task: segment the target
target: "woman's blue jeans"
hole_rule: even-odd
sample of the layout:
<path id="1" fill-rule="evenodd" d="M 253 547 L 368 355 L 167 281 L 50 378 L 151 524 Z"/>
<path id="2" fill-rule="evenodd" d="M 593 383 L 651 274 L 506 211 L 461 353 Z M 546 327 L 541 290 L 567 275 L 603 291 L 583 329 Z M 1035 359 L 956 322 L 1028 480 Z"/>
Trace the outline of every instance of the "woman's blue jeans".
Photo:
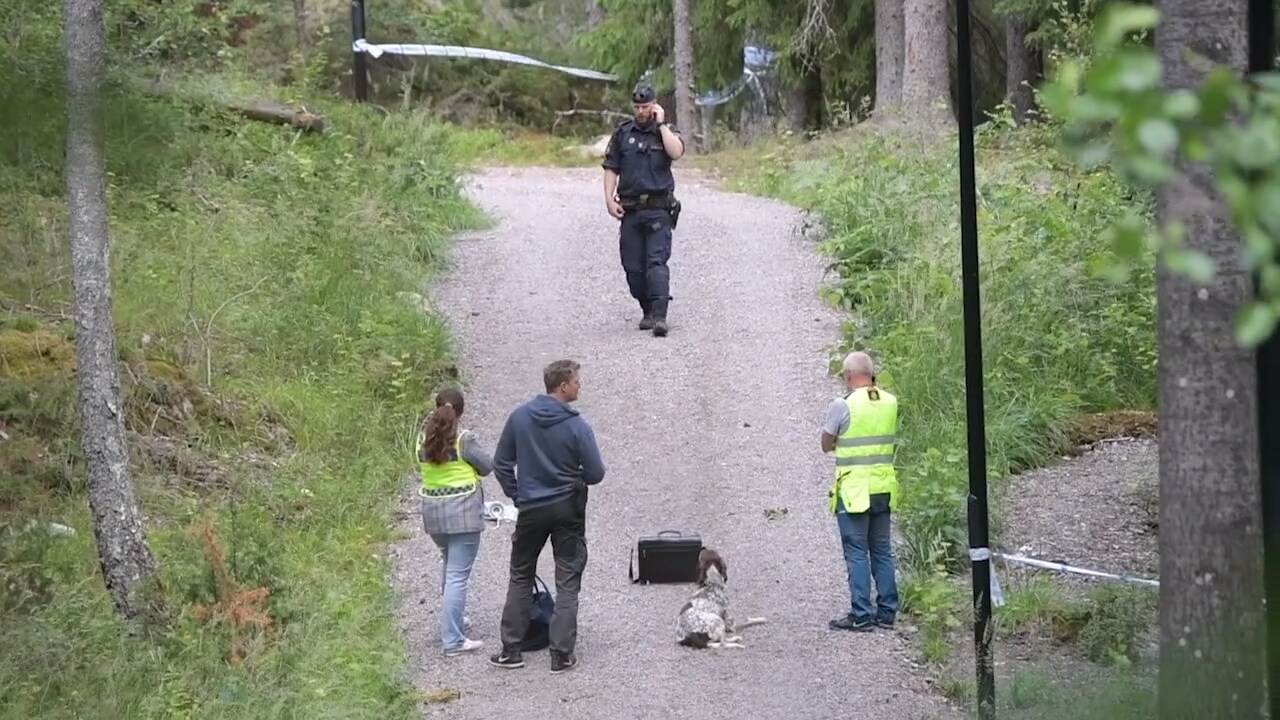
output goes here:
<path id="1" fill-rule="evenodd" d="M 462 628 L 470 574 L 479 548 L 481 532 L 471 532 L 442 535 L 434 533 L 431 538 L 441 550 L 444 560 L 442 574 L 443 605 L 441 619 L 441 638 L 445 651 L 461 646 L 466 638 Z"/>

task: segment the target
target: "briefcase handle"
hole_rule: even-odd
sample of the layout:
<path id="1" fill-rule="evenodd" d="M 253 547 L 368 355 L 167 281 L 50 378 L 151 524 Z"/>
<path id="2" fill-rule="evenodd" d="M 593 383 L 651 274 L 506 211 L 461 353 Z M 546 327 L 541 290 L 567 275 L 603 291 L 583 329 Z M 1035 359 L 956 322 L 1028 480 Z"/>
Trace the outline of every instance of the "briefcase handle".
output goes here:
<path id="1" fill-rule="evenodd" d="M 670 534 L 671 535 L 681 536 L 682 534 L 681 532 L 674 530 L 664 530 L 657 533 L 659 537 Z"/>

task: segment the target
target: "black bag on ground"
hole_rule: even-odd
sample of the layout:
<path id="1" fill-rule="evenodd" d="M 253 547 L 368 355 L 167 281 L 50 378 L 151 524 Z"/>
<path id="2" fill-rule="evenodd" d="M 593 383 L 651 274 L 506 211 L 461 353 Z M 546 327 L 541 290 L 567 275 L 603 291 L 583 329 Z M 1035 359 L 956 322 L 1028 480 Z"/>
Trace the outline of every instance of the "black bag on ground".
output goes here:
<path id="1" fill-rule="evenodd" d="M 521 651 L 526 652 L 533 652 L 547 648 L 550 644 L 549 635 L 549 627 L 554 609 L 555 601 L 546 584 L 535 574 L 530 620 L 529 626 L 521 643 Z"/>
<path id="2" fill-rule="evenodd" d="M 699 534 L 684 534 L 671 530 L 659 532 L 656 536 L 642 537 L 638 542 L 636 554 L 629 569 L 629 577 L 632 583 L 649 584 L 678 583 L 696 582 L 698 556 L 703 547 Z"/>

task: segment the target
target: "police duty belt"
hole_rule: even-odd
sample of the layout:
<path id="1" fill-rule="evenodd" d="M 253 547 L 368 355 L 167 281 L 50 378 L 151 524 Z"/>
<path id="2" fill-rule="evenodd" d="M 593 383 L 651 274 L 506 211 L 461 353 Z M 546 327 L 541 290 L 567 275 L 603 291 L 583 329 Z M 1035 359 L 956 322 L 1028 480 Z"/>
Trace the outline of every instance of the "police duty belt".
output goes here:
<path id="1" fill-rule="evenodd" d="M 636 196 L 620 197 L 618 202 L 626 210 L 638 209 L 668 209 L 679 204 L 673 193 L 644 193 Z"/>

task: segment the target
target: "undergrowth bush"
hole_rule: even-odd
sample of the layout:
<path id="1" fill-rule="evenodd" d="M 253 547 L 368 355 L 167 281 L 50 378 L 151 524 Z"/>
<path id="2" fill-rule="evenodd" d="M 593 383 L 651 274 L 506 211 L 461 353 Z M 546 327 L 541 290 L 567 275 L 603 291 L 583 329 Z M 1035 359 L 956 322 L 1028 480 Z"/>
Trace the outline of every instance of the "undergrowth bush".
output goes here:
<path id="1" fill-rule="evenodd" d="M 443 256 L 450 234 L 483 221 L 458 192 L 456 133 L 417 113 L 387 116 L 320 96 L 329 130 L 315 136 L 136 94 L 127 69 L 113 63 L 107 109 L 107 149 L 115 311 L 134 470 L 172 626 L 150 637 L 125 635 L 101 581 L 78 455 L 73 376 L 57 353 L 39 352 L 22 373 L 0 365 L 0 465 L 6 486 L 0 498 L 0 603 L 0 715 L 11 717 L 379 718 L 412 716 L 416 711 L 382 547 L 392 536 L 386 518 L 406 467 L 406 441 L 431 389 L 454 374 L 447 332 L 413 295 Z M 0 10 L 12 31 L 0 48 L 9 70 L 0 85 L 0 335 L 0 354 L 16 358 L 30 337 L 69 338 L 70 286 L 63 182 L 63 114 L 58 5 L 28 1 Z"/>
<path id="2" fill-rule="evenodd" d="M 931 144 L 859 130 L 842 138 L 828 138 L 772 156 L 767 171 L 753 173 L 746 187 L 818 212 L 827 231 L 823 244 L 837 278 L 827 291 L 831 301 L 849 312 L 844 349 L 868 349 L 881 365 L 880 381 L 899 395 L 901 418 L 898 461 L 903 495 L 900 526 L 907 568 L 925 584 L 935 568 L 964 569 L 967 560 L 965 392 L 957 161 L 954 142 Z M 1127 284 L 1114 284 L 1096 273 L 1110 262 L 1111 245 L 1105 229 L 1129 207 L 1148 204 L 1105 173 L 1082 174 L 1053 148 L 1051 129 L 985 132 L 978 147 L 978 212 L 988 464 L 995 499 L 1006 476 L 1042 464 L 1066 448 L 1068 423 L 1080 413 L 1154 408 L 1156 389 L 1154 258 L 1142 258 L 1140 272 Z"/>

